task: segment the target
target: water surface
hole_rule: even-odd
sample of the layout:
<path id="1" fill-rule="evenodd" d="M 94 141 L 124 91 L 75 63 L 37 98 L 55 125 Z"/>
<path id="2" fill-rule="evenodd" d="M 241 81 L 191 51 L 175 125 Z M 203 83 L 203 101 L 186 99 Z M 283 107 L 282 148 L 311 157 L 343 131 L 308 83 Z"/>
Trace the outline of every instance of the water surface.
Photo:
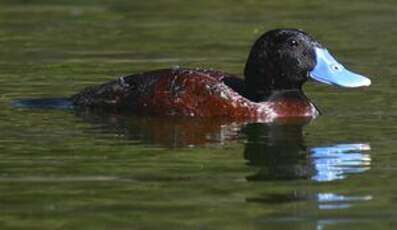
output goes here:
<path id="1" fill-rule="evenodd" d="M 249 1 L 232 3 L 228 1 L 126 1 L 91 0 L 86 1 L 6 0 L 0 3 L 0 222 L 1 228 L 76 229 L 148 229 L 152 228 L 257 229 L 396 229 L 397 173 L 396 141 L 397 109 L 394 78 L 397 74 L 396 22 L 397 4 L 392 1 L 373 2 L 365 0 L 355 1 Z M 340 61 L 356 71 L 372 77 L 373 86 L 363 90 L 344 90 L 308 83 L 304 89 L 321 109 L 324 115 L 312 122 L 285 124 L 242 124 L 219 120 L 198 120 L 77 113 L 71 111 L 14 109 L 10 104 L 15 98 L 59 97 L 71 95 L 86 86 L 96 84 L 127 74 L 152 69 L 177 66 L 214 68 L 241 75 L 251 42 L 264 31 L 280 27 L 295 27 L 310 32 L 336 55 Z"/>

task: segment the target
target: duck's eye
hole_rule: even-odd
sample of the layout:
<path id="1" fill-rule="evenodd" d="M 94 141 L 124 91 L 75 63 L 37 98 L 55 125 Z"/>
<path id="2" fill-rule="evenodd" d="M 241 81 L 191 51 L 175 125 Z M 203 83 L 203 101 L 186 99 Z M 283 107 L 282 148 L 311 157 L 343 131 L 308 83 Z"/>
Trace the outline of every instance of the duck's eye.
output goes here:
<path id="1" fill-rule="evenodd" d="M 297 41 L 292 39 L 293 40 L 289 40 L 289 46 L 292 47 L 297 47 L 298 46 L 298 42 Z"/>

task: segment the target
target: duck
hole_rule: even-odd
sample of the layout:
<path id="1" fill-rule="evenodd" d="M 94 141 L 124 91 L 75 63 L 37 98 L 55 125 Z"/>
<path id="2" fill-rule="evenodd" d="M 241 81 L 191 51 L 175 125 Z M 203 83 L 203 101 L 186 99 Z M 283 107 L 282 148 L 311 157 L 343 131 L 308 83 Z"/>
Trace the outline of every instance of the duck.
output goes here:
<path id="1" fill-rule="evenodd" d="M 302 88 L 305 82 L 312 80 L 325 84 L 348 88 L 365 87 L 371 85 L 371 80 L 364 76 L 350 71 L 337 61 L 330 52 L 309 34 L 299 29 L 286 29 L 272 29 L 261 35 L 254 43 L 249 53 L 244 70 L 244 78 L 221 71 L 199 68 L 191 69 L 178 67 L 166 69 L 159 69 L 121 77 L 99 85 L 87 87 L 80 92 L 71 96 L 69 100 L 74 109 L 81 110 L 106 111 L 112 113 L 120 113 L 129 112 L 146 115 L 207 118 L 221 118 L 239 120 L 272 121 L 280 118 L 315 118 L 320 114 L 319 110 L 304 93 Z"/>

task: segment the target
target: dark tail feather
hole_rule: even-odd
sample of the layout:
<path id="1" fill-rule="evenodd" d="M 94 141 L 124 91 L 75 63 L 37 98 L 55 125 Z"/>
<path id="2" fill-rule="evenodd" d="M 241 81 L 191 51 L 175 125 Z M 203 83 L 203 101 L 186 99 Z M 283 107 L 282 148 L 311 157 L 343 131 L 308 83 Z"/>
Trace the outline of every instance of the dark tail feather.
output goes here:
<path id="1" fill-rule="evenodd" d="M 37 99 L 25 99 L 17 100 L 13 102 L 13 106 L 16 108 L 35 109 L 55 109 L 68 110 L 73 109 L 73 105 L 72 101 L 68 98 L 39 98 Z"/>

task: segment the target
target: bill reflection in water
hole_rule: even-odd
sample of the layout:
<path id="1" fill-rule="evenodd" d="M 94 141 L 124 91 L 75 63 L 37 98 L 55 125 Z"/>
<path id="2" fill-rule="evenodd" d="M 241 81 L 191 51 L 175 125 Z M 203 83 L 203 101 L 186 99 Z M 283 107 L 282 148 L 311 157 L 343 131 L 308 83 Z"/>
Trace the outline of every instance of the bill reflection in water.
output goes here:
<path id="1" fill-rule="evenodd" d="M 371 157 L 367 151 L 370 150 L 369 144 L 342 144 L 314 147 L 306 147 L 304 140 L 303 131 L 304 124 L 273 124 L 249 124 L 243 130 L 247 137 L 247 142 L 245 146 L 244 155 L 248 162 L 248 164 L 258 168 L 257 173 L 247 177 L 247 181 L 276 181 L 309 180 L 316 183 L 321 183 L 344 179 L 349 175 L 363 173 L 370 169 L 371 161 Z M 273 190 L 264 190 L 264 194 L 246 198 L 247 202 L 270 204 L 276 205 L 285 203 L 298 202 L 306 205 L 296 205 L 296 210 L 289 210 L 289 214 L 283 214 L 283 219 L 278 216 L 265 217 L 260 221 L 271 223 L 288 223 L 292 221 L 307 221 L 308 216 L 316 229 L 323 229 L 324 226 L 336 224 L 339 220 L 330 218 L 313 217 L 311 213 L 317 213 L 317 210 L 332 210 L 347 209 L 359 203 L 367 202 L 373 199 L 373 195 L 363 194 L 341 194 L 331 191 L 323 192 L 319 192 L 309 187 L 304 186 L 304 188 L 297 188 L 290 192 L 278 193 L 267 193 Z M 285 215 L 292 215 L 286 218 Z"/>
<path id="2" fill-rule="evenodd" d="M 365 151 L 370 150 L 369 144 L 343 144 L 315 147 L 306 147 L 304 142 L 303 131 L 304 124 L 278 124 L 274 123 L 270 124 L 263 124 L 257 123 L 247 125 L 243 130 L 247 137 L 247 142 L 245 146 L 244 156 L 250 165 L 257 167 L 260 171 L 255 175 L 249 176 L 247 180 L 280 180 L 309 179 L 318 182 L 322 182 L 331 181 L 345 178 L 348 174 L 361 173 L 370 169 L 371 159 L 370 155 Z"/>

